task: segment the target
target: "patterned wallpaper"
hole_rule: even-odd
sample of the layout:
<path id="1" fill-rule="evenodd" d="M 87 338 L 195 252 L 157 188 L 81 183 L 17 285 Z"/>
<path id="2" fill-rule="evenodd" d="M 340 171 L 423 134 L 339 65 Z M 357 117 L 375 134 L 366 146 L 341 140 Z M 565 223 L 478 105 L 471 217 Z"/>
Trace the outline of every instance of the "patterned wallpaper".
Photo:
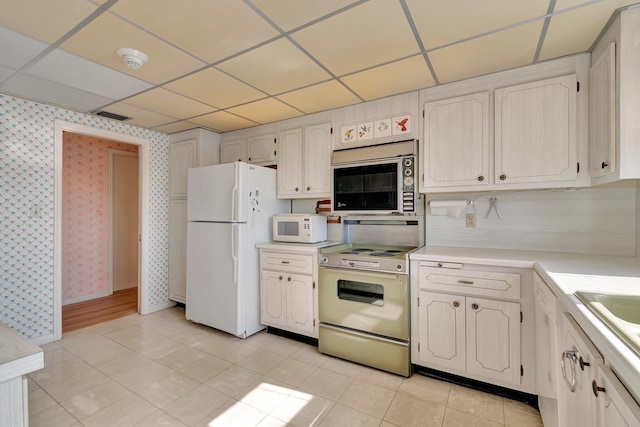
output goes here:
<path id="1" fill-rule="evenodd" d="M 63 141 L 63 162 L 62 227 L 62 305 L 73 302 L 83 297 L 87 299 L 93 295 L 102 296 L 109 291 L 109 148 L 138 153 L 138 146 L 94 137 L 64 132 Z"/>
<path id="2" fill-rule="evenodd" d="M 54 120 L 58 119 L 150 140 L 149 263 L 149 306 L 168 302 L 168 135 L 106 119 L 79 113 L 0 94 L 0 321 L 31 339 L 53 334 L 54 252 Z"/>

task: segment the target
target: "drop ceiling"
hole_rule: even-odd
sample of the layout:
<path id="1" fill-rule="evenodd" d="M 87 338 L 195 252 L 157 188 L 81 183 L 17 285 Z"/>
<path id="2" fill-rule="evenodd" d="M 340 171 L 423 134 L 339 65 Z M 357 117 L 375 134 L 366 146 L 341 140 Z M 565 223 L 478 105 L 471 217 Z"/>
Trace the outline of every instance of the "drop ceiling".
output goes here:
<path id="1" fill-rule="evenodd" d="M 169 133 L 200 127 L 222 133 L 390 96 L 589 50 L 616 9 L 633 3 L 629 0 L 243 0 L 0 0 L 0 92 L 87 113 L 106 111 L 131 118 L 126 123 Z M 139 70 L 128 69 L 115 52 L 123 47 L 141 50 L 150 60 Z"/>

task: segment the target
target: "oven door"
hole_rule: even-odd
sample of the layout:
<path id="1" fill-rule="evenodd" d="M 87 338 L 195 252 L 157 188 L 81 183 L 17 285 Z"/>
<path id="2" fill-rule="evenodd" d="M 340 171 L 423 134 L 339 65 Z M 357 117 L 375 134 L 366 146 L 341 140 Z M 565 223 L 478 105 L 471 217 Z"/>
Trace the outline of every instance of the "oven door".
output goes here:
<path id="1" fill-rule="evenodd" d="M 349 270 L 327 267 L 319 267 L 319 316 L 320 322 L 330 325 L 343 327 L 401 340 L 409 340 L 409 305 L 408 275 Z"/>
<path id="2" fill-rule="evenodd" d="M 343 213 L 355 212 L 360 213 L 381 213 L 402 212 L 402 168 L 400 159 L 391 159 L 377 162 L 337 165 L 333 165 L 333 211 Z"/>

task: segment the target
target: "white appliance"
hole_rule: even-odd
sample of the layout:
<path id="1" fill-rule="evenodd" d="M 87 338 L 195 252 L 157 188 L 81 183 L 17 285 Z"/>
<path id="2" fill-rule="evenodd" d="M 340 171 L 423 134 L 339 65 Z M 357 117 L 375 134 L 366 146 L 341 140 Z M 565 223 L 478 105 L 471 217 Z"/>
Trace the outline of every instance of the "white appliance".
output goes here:
<path id="1" fill-rule="evenodd" d="M 254 246 L 271 238 L 271 219 L 273 215 L 289 211 L 289 201 L 276 198 L 276 170 L 241 162 L 188 169 L 188 200 L 186 296 L 186 319 L 209 326 L 243 338 L 253 334 L 264 328 L 260 323 L 259 260 L 258 249 Z"/>
<path id="2" fill-rule="evenodd" d="M 282 214 L 273 216 L 273 240 L 276 241 L 302 243 L 315 243 L 327 240 L 327 221 L 326 216 L 300 213 L 295 214 L 291 214 Z"/>

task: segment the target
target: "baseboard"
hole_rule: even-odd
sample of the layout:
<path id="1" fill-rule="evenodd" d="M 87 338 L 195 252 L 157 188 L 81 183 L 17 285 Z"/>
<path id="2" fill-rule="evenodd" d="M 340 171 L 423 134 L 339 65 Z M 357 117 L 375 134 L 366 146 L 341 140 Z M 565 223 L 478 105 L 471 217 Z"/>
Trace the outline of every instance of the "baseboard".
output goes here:
<path id="1" fill-rule="evenodd" d="M 139 314 L 149 314 L 158 311 L 173 307 L 177 304 L 173 301 L 167 301 L 162 303 L 148 306 L 148 308 L 146 312 Z"/>
<path id="2" fill-rule="evenodd" d="M 38 337 L 29 339 L 30 342 L 38 346 L 39 346 L 50 343 L 56 341 L 54 333 Z"/>

